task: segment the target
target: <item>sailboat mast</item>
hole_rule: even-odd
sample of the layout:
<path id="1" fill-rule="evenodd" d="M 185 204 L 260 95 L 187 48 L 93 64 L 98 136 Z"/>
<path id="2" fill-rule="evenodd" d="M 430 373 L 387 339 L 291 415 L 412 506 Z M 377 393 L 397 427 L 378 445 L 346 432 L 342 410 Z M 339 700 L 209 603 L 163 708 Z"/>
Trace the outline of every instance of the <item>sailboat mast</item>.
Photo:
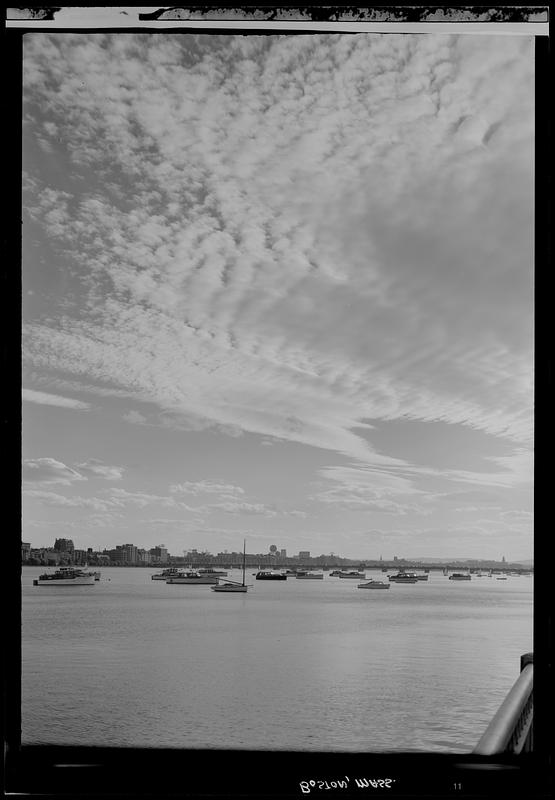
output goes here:
<path id="1" fill-rule="evenodd" d="M 244 540 L 244 544 L 243 561 L 243 572 L 242 585 L 245 586 L 245 569 L 246 549 L 246 540 Z"/>

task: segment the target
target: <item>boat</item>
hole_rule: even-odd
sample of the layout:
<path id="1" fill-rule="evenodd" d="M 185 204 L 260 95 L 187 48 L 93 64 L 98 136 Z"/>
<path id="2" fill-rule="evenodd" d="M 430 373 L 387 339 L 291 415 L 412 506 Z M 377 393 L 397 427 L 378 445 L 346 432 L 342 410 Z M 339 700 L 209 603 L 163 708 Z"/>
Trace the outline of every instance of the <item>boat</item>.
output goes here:
<path id="1" fill-rule="evenodd" d="M 341 573 L 343 571 L 339 570 L 334 570 L 330 572 L 330 577 L 338 577 Z"/>
<path id="2" fill-rule="evenodd" d="M 391 584 L 384 581 L 380 581 L 372 579 L 367 582 L 358 584 L 356 588 L 363 589 L 389 589 Z"/>
<path id="3" fill-rule="evenodd" d="M 97 571 L 94 571 L 86 573 L 94 576 L 95 581 L 100 581 L 101 577 L 101 572 Z"/>
<path id="4" fill-rule="evenodd" d="M 458 573 L 453 573 L 453 574 L 449 576 L 449 580 L 466 580 L 470 581 L 471 580 L 471 576 L 470 574 Z"/>
<path id="5" fill-rule="evenodd" d="M 223 583 L 211 586 L 212 591 L 220 593 L 245 593 L 248 591 L 248 587 L 245 583 L 245 573 L 246 551 L 246 540 L 244 540 L 243 560 L 242 571 L 242 583 L 231 581 L 227 581 Z"/>
<path id="6" fill-rule="evenodd" d="M 202 575 L 197 571 L 189 571 L 172 576 L 165 580 L 167 584 L 217 584 L 219 580 L 218 576 Z"/>
<path id="7" fill-rule="evenodd" d="M 389 581 L 397 583 L 417 583 L 418 579 L 414 573 L 401 572 L 389 576 Z"/>
<path id="8" fill-rule="evenodd" d="M 46 573 L 41 575 L 33 581 L 33 586 L 63 586 L 86 585 L 94 585 L 95 581 L 95 577 L 94 573 L 86 573 L 81 569 L 69 567 L 61 567 L 53 573 Z"/>
<path id="9" fill-rule="evenodd" d="M 160 580 L 167 581 L 167 579 L 171 577 L 175 577 L 182 574 L 182 571 L 177 568 L 173 567 L 165 569 L 160 573 L 154 574 L 151 577 L 152 580 Z"/>
<path id="10" fill-rule="evenodd" d="M 366 574 L 364 572 L 354 571 L 339 571 L 338 577 L 344 579 L 355 579 L 366 578 Z"/>
<path id="11" fill-rule="evenodd" d="M 297 571 L 296 575 L 296 579 L 303 579 L 322 580 L 324 577 L 323 573 L 317 573 L 306 571 Z"/>
<path id="12" fill-rule="evenodd" d="M 287 575 L 280 572 L 272 571 L 268 571 L 262 570 L 255 573 L 255 580 L 287 580 Z"/>
<path id="13" fill-rule="evenodd" d="M 227 577 L 228 573 L 227 571 L 212 569 L 214 568 L 198 568 L 198 572 L 203 575 L 218 576 Z"/>
<path id="14" fill-rule="evenodd" d="M 507 576 L 501 575 L 496 577 L 496 580 L 507 580 Z"/>

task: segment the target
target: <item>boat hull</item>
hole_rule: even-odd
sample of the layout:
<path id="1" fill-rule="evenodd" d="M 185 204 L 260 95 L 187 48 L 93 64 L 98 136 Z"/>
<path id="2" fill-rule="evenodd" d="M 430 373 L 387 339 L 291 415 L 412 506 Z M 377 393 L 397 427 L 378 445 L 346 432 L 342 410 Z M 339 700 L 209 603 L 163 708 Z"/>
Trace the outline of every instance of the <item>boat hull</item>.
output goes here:
<path id="1" fill-rule="evenodd" d="M 215 585 L 211 587 L 212 591 L 219 593 L 247 593 L 247 586 L 237 585 L 230 585 L 222 584 L 220 585 Z"/>
<path id="2" fill-rule="evenodd" d="M 259 573 L 255 577 L 256 580 L 287 580 L 287 575 L 279 575 Z"/>
<path id="3" fill-rule="evenodd" d="M 357 588 L 362 589 L 374 589 L 378 590 L 383 589 L 389 589 L 391 585 L 383 582 L 370 582 L 368 583 L 364 583 L 358 584 Z"/>
<path id="4" fill-rule="evenodd" d="M 219 579 L 216 577 L 200 577 L 196 578 L 190 577 L 174 577 L 166 580 L 166 584 L 202 584 L 207 585 L 214 584 L 218 584 Z"/>
<path id="5" fill-rule="evenodd" d="M 322 580 L 324 576 L 322 575 L 324 574 L 313 574 L 301 575 L 297 574 L 295 579 L 306 580 Z"/>
<path id="6" fill-rule="evenodd" d="M 71 586 L 94 585 L 95 581 L 94 575 L 88 576 L 81 576 L 73 578 L 59 579 L 50 579 L 40 578 L 33 581 L 33 585 L 38 586 Z"/>

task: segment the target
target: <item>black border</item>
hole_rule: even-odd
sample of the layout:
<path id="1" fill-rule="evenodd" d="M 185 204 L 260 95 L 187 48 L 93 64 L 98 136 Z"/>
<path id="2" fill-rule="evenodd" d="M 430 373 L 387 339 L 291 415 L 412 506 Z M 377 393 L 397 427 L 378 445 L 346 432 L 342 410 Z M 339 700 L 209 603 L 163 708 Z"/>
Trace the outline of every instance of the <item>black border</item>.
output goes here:
<path id="1" fill-rule="evenodd" d="M 549 37 L 536 37 L 536 242 L 535 246 L 536 356 L 535 401 L 536 412 L 535 535 L 534 689 L 535 697 L 534 726 L 535 752 L 519 756 L 477 757 L 473 755 L 385 753 L 315 753 L 230 750 L 185 750 L 41 746 L 20 746 L 21 712 L 21 616 L 20 565 L 21 473 L 9 459 L 8 490 L 12 534 L 4 544 L 10 567 L 2 574 L 9 598 L 5 620 L 3 707 L 5 793 L 26 796 L 92 797 L 281 798 L 303 797 L 299 781 L 345 776 L 395 779 L 391 789 L 311 791 L 321 797 L 365 797 L 368 793 L 402 797 L 551 797 L 552 787 L 551 717 L 553 705 L 552 624 L 549 576 L 549 515 L 546 529 L 539 528 L 551 485 L 549 470 L 551 452 L 554 366 L 550 348 L 549 302 L 552 279 L 548 269 L 551 252 L 550 221 L 550 164 L 551 122 L 548 75 L 551 58 Z M 21 312 L 21 281 L 14 264 L 21 263 L 21 144 L 22 40 L 29 29 L 7 29 L 3 37 L 5 92 L 10 116 L 5 147 L 9 195 L 5 218 L 3 285 L 9 313 L 4 315 L 5 327 L 3 351 L 10 388 L 3 418 L 7 442 L 12 445 L 16 463 L 20 463 L 21 419 L 21 367 L 20 346 Z M 148 32 L 148 28 L 102 29 L 98 33 Z M 149 29 L 154 33 L 199 31 L 185 25 L 177 29 Z M 239 29 L 211 28 L 205 32 L 216 34 L 242 33 Z M 244 30 L 246 34 L 273 34 L 266 28 Z M 49 32 L 71 31 L 65 28 L 48 28 Z"/>

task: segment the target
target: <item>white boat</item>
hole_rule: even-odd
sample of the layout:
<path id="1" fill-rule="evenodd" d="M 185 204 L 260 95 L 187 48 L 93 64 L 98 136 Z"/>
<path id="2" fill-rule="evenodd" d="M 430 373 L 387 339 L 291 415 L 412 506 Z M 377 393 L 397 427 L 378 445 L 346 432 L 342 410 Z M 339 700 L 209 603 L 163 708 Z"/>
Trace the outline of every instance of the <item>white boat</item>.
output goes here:
<path id="1" fill-rule="evenodd" d="M 245 583 L 245 572 L 246 550 L 246 540 L 244 540 L 243 564 L 242 571 L 242 583 L 230 581 L 220 584 L 211 586 L 211 590 L 218 593 L 245 593 L 248 591 L 248 587 Z"/>
<path id="2" fill-rule="evenodd" d="M 389 589 L 391 584 L 384 581 L 380 581 L 372 579 L 367 582 L 358 584 L 356 588 L 363 589 Z"/>
<path id="3" fill-rule="evenodd" d="M 169 577 L 166 581 L 166 584 L 218 584 L 219 580 L 218 576 L 202 575 L 196 571 L 190 571 Z"/>
<path id="4" fill-rule="evenodd" d="M 33 586 L 64 586 L 87 585 L 94 585 L 95 581 L 95 573 L 86 573 L 81 569 L 69 567 L 61 567 L 53 573 L 46 573 L 39 576 L 39 578 L 33 581 Z"/>

